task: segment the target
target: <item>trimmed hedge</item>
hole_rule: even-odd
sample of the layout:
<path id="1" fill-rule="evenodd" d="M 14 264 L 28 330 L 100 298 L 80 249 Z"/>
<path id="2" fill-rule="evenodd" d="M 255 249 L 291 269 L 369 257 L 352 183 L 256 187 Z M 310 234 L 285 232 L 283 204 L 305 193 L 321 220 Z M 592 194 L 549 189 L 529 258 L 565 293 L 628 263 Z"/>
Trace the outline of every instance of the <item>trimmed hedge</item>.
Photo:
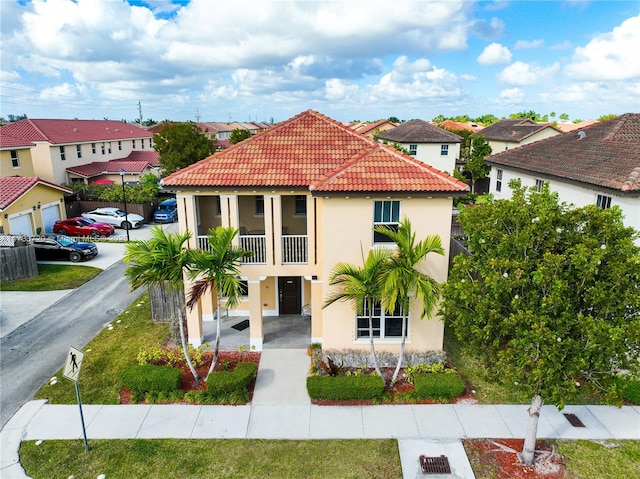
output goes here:
<path id="1" fill-rule="evenodd" d="M 382 397 L 385 385 L 383 379 L 377 375 L 366 375 L 364 376 L 311 376 L 307 378 L 307 389 L 309 396 L 313 399 L 341 400 L 360 399 L 377 399 Z"/>
<path id="2" fill-rule="evenodd" d="M 233 371 L 215 371 L 211 373 L 207 379 L 207 391 L 215 395 L 225 395 L 247 389 L 255 375 L 257 370 L 257 365 L 253 362 L 239 362 L 236 366 Z"/>
<path id="3" fill-rule="evenodd" d="M 465 388 L 464 382 L 457 373 L 428 373 L 426 374 L 419 374 L 415 375 L 415 390 L 417 395 L 422 398 L 443 399 L 449 401 L 453 398 L 461 395 Z"/>
<path id="4" fill-rule="evenodd" d="M 632 404 L 636 405 L 640 405 L 640 381 L 628 379 L 619 379 L 619 385 L 622 390 L 622 396 L 624 400 Z"/>
<path id="5" fill-rule="evenodd" d="M 149 392 L 168 392 L 180 389 L 180 381 L 182 373 L 180 369 L 167 366 L 161 366 L 149 364 L 137 365 L 129 368 L 122 373 L 121 378 L 122 384 L 135 392 L 141 394 Z"/>

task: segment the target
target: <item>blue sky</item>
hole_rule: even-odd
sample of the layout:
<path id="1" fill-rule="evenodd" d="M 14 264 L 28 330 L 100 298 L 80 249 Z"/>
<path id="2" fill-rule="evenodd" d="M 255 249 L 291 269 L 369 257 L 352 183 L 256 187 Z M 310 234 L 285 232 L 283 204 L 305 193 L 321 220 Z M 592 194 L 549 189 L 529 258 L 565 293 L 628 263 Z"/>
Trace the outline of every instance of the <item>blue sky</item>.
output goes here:
<path id="1" fill-rule="evenodd" d="M 373 120 L 394 116 L 403 120 L 467 114 L 474 117 L 489 113 L 501 117 L 523 110 L 567 115 L 573 120 L 640 111 L 640 1 L 539 1 L 317 0 L 129 0 L 0 0 L 0 116 L 27 114 L 31 118 L 102 118 L 132 120 L 138 118 L 140 101 L 143 118 L 204 121 L 281 121 L 310 108 L 340 121 Z"/>

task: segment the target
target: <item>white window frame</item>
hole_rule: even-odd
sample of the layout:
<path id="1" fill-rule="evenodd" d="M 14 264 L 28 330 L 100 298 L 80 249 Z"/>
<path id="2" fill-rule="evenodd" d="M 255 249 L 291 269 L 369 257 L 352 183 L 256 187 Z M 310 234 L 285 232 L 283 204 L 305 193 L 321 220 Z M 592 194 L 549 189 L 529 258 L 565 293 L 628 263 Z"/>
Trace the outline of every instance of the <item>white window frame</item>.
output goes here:
<path id="1" fill-rule="evenodd" d="M 306 195 L 295 195 L 295 201 L 294 216 L 302 217 L 307 215 L 307 199 Z"/>
<path id="2" fill-rule="evenodd" d="M 535 190 L 538 192 L 542 192 L 543 186 L 544 188 L 545 181 L 540 179 L 535 179 Z"/>
<path id="3" fill-rule="evenodd" d="M 77 145 L 76 146 L 76 154 L 78 159 L 81 159 L 82 157 L 81 145 L 79 144 Z"/>
<path id="4" fill-rule="evenodd" d="M 122 141 L 118 141 L 118 150 L 121 151 L 122 149 Z"/>
<path id="5" fill-rule="evenodd" d="M 448 156 L 449 150 L 449 145 L 447 144 L 442 144 L 441 147 L 441 156 Z"/>
<path id="6" fill-rule="evenodd" d="M 61 161 L 65 161 L 66 160 L 66 156 L 64 146 L 59 146 L 60 157 Z"/>
<path id="7" fill-rule="evenodd" d="M 255 198 L 255 216 L 258 217 L 264 217 L 264 196 L 262 195 L 257 195 Z"/>
<path id="8" fill-rule="evenodd" d="M 106 151 L 106 147 L 104 141 L 101 145 L 101 154 L 104 155 L 105 155 Z"/>
<path id="9" fill-rule="evenodd" d="M 417 155 L 418 144 L 410 144 L 409 147 L 409 154 L 413 156 Z"/>
<path id="10" fill-rule="evenodd" d="M 91 143 L 92 153 L 93 154 L 95 155 L 96 153 L 96 143 Z"/>
<path id="11" fill-rule="evenodd" d="M 496 169 L 496 192 L 500 192 L 502 191 L 503 171 L 502 169 Z"/>
<path id="12" fill-rule="evenodd" d="M 603 209 L 607 209 L 611 207 L 612 197 L 608 195 L 601 194 L 597 194 L 596 199 L 596 205 L 601 208 Z"/>
<path id="13" fill-rule="evenodd" d="M 373 336 L 374 340 L 400 340 L 402 337 L 402 321 L 403 317 L 400 313 L 400 309 L 398 305 L 394 314 L 387 313 L 377 302 L 374 306 L 373 325 Z M 362 315 L 356 315 L 355 324 L 355 340 L 369 340 L 369 315 L 365 304 Z M 386 322 L 392 320 L 398 324 L 394 324 L 397 334 L 391 334 L 391 331 L 387 331 L 390 325 Z M 407 317 L 407 326 L 406 331 L 409 331 L 409 322 Z M 376 328 L 376 321 L 378 325 Z"/>
<path id="14" fill-rule="evenodd" d="M 11 164 L 12 162 L 12 168 L 16 169 L 20 168 L 19 156 L 17 150 L 10 150 Z"/>
<path id="15" fill-rule="evenodd" d="M 374 200 L 373 217 L 373 227 L 379 225 L 383 225 L 397 228 L 400 221 L 401 200 Z M 393 244 L 392 240 L 379 233 L 373 232 L 373 244 Z"/>

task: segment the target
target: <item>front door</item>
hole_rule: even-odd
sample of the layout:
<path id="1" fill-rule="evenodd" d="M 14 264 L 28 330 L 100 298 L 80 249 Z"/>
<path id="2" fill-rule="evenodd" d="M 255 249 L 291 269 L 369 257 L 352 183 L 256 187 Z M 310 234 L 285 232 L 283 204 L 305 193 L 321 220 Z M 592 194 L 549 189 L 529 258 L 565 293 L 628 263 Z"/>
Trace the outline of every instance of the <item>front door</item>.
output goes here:
<path id="1" fill-rule="evenodd" d="M 301 277 L 278 277 L 279 301 L 279 314 L 301 314 Z"/>

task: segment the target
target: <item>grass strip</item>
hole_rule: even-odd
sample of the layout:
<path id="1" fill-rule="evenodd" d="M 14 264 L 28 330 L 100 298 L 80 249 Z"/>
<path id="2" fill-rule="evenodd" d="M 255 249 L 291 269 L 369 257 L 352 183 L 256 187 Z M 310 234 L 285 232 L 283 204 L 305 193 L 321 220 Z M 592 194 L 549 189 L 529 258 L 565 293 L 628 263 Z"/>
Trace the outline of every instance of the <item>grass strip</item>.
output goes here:
<path id="1" fill-rule="evenodd" d="M 33 277 L 10 281 L 3 281 L 1 285 L 2 291 L 54 291 L 59 290 L 74 289 L 89 281 L 103 271 L 102 269 L 89 266 L 66 265 L 60 264 L 37 264 L 39 275 Z"/>
<path id="2" fill-rule="evenodd" d="M 594 478 L 603 479 L 640 478 L 640 441 L 629 440 L 625 441 L 610 440 L 606 441 L 595 441 L 580 440 L 576 441 L 555 441 L 559 453 L 566 457 L 568 477 L 579 479 L 590 479 Z"/>
<path id="3" fill-rule="evenodd" d="M 90 440 L 91 451 L 86 452 L 82 441 L 45 441 L 39 445 L 32 441 L 23 442 L 20 451 L 20 460 L 28 475 L 34 479 L 46 479 L 57 477 L 80 479 L 94 479 L 103 473 L 108 478 L 148 479 L 176 477 L 183 479 L 210 477 L 223 479 L 270 477 L 275 478 L 340 479 L 402 479 L 402 474 L 397 441 L 392 439 L 378 440 L 283 440 L 227 439 L 204 440 L 178 439 L 148 440 L 137 439 L 133 440 Z"/>
<path id="4" fill-rule="evenodd" d="M 79 381 L 83 404 L 118 404 L 121 385 L 120 375 L 128 368 L 137 364 L 136 358 L 141 346 L 150 347 L 163 345 L 170 336 L 169 323 L 155 323 L 149 319 L 151 315 L 148 294 L 145 292 L 111 323 L 112 329 L 106 326 L 84 349 L 85 354 Z M 62 378 L 62 367 L 56 374 L 57 384 L 46 383 L 35 395 L 35 399 L 48 399 L 51 404 L 73 404 L 77 402 L 73 382 Z"/>

